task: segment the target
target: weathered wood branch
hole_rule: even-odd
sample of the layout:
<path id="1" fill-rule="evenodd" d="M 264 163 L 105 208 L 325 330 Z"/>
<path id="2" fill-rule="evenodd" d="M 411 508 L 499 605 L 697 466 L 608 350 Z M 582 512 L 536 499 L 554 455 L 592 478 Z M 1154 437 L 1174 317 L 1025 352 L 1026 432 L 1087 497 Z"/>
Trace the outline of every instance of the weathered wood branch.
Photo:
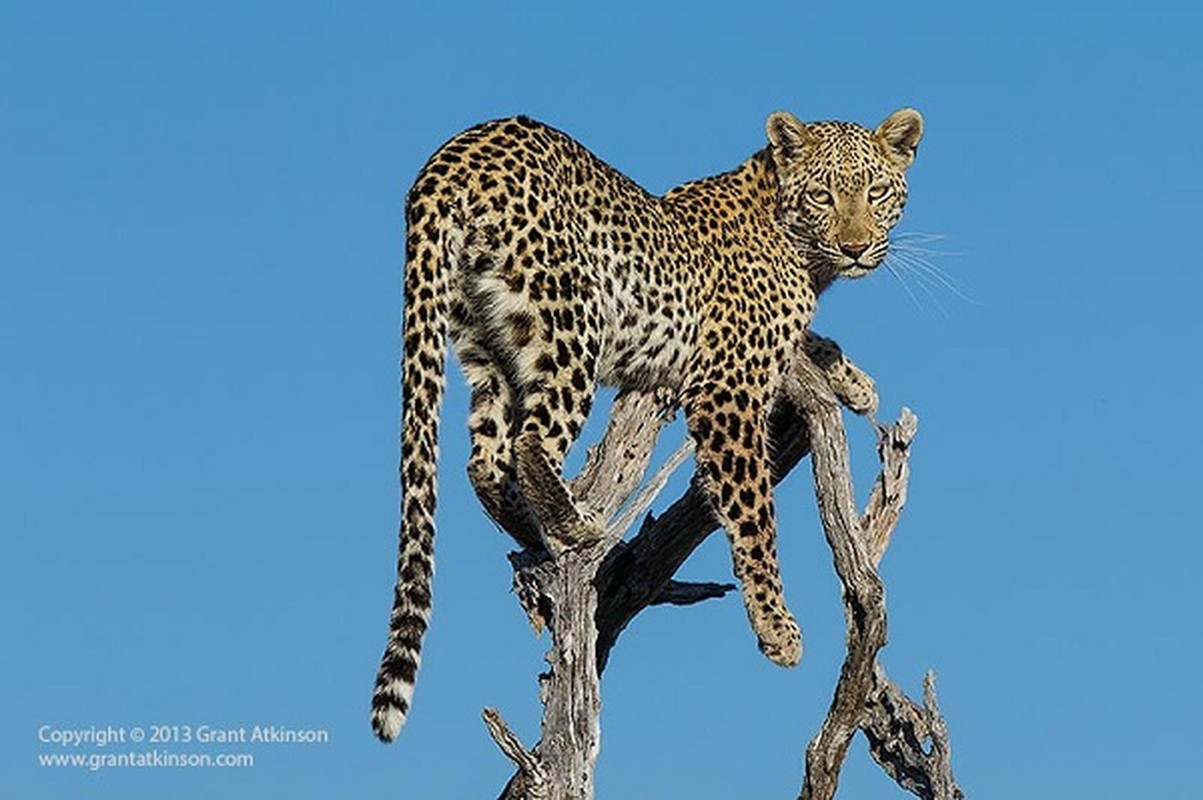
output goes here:
<path id="1" fill-rule="evenodd" d="M 594 796 L 593 779 L 600 742 L 600 692 L 599 688 L 596 573 L 606 554 L 616 546 L 623 532 L 605 523 L 630 499 L 642 480 L 667 411 L 663 399 L 654 394 L 625 393 L 616 398 L 608 429 L 600 443 L 591 449 L 580 475 L 568 485 L 573 497 L 568 508 L 558 483 L 540 472 L 545 466 L 534 460 L 519 466 L 527 470 L 528 480 L 523 489 L 543 524 L 547 551 L 527 549 L 510 555 L 515 571 L 515 591 L 536 632 L 549 628 L 553 643 L 546 656 L 549 670 L 539 677 L 544 708 L 540 740 L 527 759 L 516 759 L 502 747 L 519 769 L 500 796 L 505 800 L 537 796 L 557 800 L 586 800 Z M 591 532 L 586 536 L 574 509 L 584 510 Z"/>
<path id="2" fill-rule="evenodd" d="M 964 794 L 954 779 L 951 768 L 951 748 L 946 724 L 936 702 L 934 673 L 928 672 L 924 680 L 924 701 L 922 706 L 911 700 L 886 674 L 879 663 L 875 670 L 873 688 L 860 726 L 868 741 L 871 755 L 889 776 L 902 787 L 916 796 L 928 800 L 963 800 Z"/>
<path id="3" fill-rule="evenodd" d="M 692 486 L 659 517 L 645 516 L 637 534 L 625 542 L 621 537 L 647 509 L 674 469 L 693 451 L 687 442 L 639 489 L 661 427 L 671 415 L 663 396 L 626 392 L 616 399 L 607 431 L 570 487 L 572 506 L 586 514 L 584 521 L 537 463 L 527 463 L 524 488 L 544 523 L 547 549 L 528 549 L 511 554 L 517 595 L 535 630 L 550 629 L 549 670 L 540 677 L 544 712 L 540 742 L 531 750 L 524 749 L 495 711 L 485 712 L 490 734 L 517 768 L 501 798 L 593 798 L 593 777 L 600 741 L 600 674 L 622 630 L 644 607 L 664 603 L 686 605 L 725 595 L 734 584 L 681 583 L 672 579 L 680 565 L 718 525 L 698 487 Z M 899 785 L 923 798 L 961 798 L 948 765 L 949 739 L 929 680 L 923 707 L 909 700 L 888 678 L 876 658 L 886 639 L 884 590 L 876 571 L 906 499 L 909 447 L 917 422 L 907 410 L 897 425 L 882 429 L 879 451 L 884 464 L 863 517 L 856 509 L 840 406 L 823 373 L 803 357 L 771 418 L 775 484 L 812 449 L 816 492 L 821 518 L 840 579 L 846 611 L 848 652 L 828 715 L 808 749 L 802 798 L 832 798 L 849 742 L 858 729 L 866 732 L 874 758 Z"/>
<path id="4" fill-rule="evenodd" d="M 690 605 L 708 599 L 714 599 L 719 598 L 739 588 L 737 584 L 732 583 L 696 582 L 683 582 L 671 580 L 661 588 L 651 604 Z"/>
<path id="5" fill-rule="evenodd" d="M 530 800 L 543 800 L 548 797 L 549 785 L 545 772 L 539 759 L 522 745 L 519 739 L 512 733 L 499 712 L 491 708 L 486 708 L 481 714 L 491 736 L 505 755 L 517 766 L 518 771 L 502 792 L 499 798 L 530 798 Z"/>
<path id="6" fill-rule="evenodd" d="M 876 569 L 885 552 L 906 500 L 909 478 L 909 449 L 917 430 L 918 419 L 906 408 L 895 425 L 879 429 L 878 453 L 883 465 L 863 515 L 856 514 L 846 442 L 838 401 L 828 387 L 814 377 L 814 366 L 802 362 L 785 390 L 806 414 L 810 424 L 816 496 L 842 588 L 845 607 L 847 654 L 828 715 L 806 751 L 806 769 L 799 800 L 823 800 L 834 797 L 848 745 L 858 728 L 867 736 L 874 759 L 904 789 L 929 800 L 960 800 L 964 795 L 952 776 L 947 728 L 935 702 L 934 677 L 929 673 L 925 686 L 925 706 L 917 706 L 888 677 L 876 656 L 887 640 L 884 589 Z"/>
<path id="7" fill-rule="evenodd" d="M 804 800 L 825 800 L 834 796 L 849 743 L 859 727 L 861 715 L 871 689 L 877 652 L 886 643 L 886 620 L 884 588 L 866 548 L 852 485 L 847 443 L 838 400 L 816 365 L 801 357 L 785 388 L 787 395 L 807 416 L 811 433 L 812 462 L 819 512 L 840 580 L 845 607 L 847 653 L 830 710 L 819 731 L 806 749 L 806 772 L 800 796 Z"/>
<path id="8" fill-rule="evenodd" d="M 866 735 L 873 758 L 901 787 L 926 800 L 960 800 L 965 796 L 951 773 L 951 749 L 946 723 L 937 706 L 934 673 L 929 671 L 924 680 L 924 701 L 922 706 L 911 700 L 888 676 L 879 662 L 874 668 L 873 685 L 859 728 Z M 906 499 L 909 480 L 909 449 L 917 431 L 918 420 L 905 408 L 897 424 L 880 430 L 878 452 L 883 466 L 860 523 L 872 561 L 875 567 L 883 557 Z"/>

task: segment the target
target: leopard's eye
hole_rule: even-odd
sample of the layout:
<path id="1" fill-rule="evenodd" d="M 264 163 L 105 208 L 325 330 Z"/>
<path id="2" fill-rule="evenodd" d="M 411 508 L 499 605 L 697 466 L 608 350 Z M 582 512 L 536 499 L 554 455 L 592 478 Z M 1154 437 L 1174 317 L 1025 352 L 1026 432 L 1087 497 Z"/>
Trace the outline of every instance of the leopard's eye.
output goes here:
<path id="1" fill-rule="evenodd" d="M 833 204 L 833 197 L 830 192 L 824 189 L 815 189 L 809 191 L 807 195 L 811 202 L 821 206 L 829 206 Z"/>
<path id="2" fill-rule="evenodd" d="M 890 188 L 888 184 L 878 184 L 871 187 L 868 192 L 868 198 L 870 202 L 877 202 L 886 198 L 890 193 Z"/>

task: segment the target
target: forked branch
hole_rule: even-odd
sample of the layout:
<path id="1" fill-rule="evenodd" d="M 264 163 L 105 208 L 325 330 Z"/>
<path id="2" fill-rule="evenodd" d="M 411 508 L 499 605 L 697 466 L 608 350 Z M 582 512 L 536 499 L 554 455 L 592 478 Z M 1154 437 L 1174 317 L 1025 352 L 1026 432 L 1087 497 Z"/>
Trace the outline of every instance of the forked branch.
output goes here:
<path id="1" fill-rule="evenodd" d="M 672 579 L 679 566 L 718 525 L 701 491 L 694 485 L 658 517 L 644 514 L 672 471 L 692 450 L 684 444 L 639 491 L 659 431 L 672 412 L 663 396 L 625 392 L 616 399 L 605 437 L 591 450 L 581 474 L 571 483 L 574 504 L 588 515 L 596 538 L 572 541 L 573 531 L 561 542 L 549 543 L 558 553 L 528 549 L 512 554 L 516 593 L 536 632 L 549 627 L 553 639 L 547 657 L 550 669 L 540 677 L 544 711 L 541 740 L 531 751 L 523 747 L 494 710 L 484 713 L 490 733 L 517 770 L 500 797 L 586 800 L 593 797 L 593 775 L 600 743 L 600 675 L 622 630 L 644 607 L 664 603 L 686 605 L 725 595 L 734 585 L 681 583 Z M 923 706 L 910 701 L 877 664 L 877 653 L 886 641 L 884 590 L 875 567 L 884 553 L 906 497 L 909 447 L 918 423 L 906 409 L 896 425 L 882 429 L 879 450 L 884 465 L 864 514 L 857 512 L 839 403 L 821 370 L 801 357 L 771 420 L 775 484 L 811 449 L 820 515 L 841 582 L 846 612 L 848 651 L 829 713 L 807 750 L 807 767 L 801 798 L 833 798 L 848 745 L 858 728 L 867 735 L 874 758 L 902 787 L 923 798 L 962 798 L 948 765 L 948 737 L 929 678 Z M 562 501 L 551 491 L 531 504 L 546 511 L 552 530 L 564 517 Z M 624 542 L 625 530 L 643 515 L 637 534 Z"/>
<path id="2" fill-rule="evenodd" d="M 914 704 L 888 677 L 876 657 L 886 641 L 886 612 L 884 590 L 877 570 L 906 501 L 909 478 L 908 452 L 917 430 L 918 419 L 906 408 L 896 424 L 879 429 L 878 451 L 883 465 L 863 516 L 856 513 L 846 438 L 838 402 L 813 365 L 802 360 L 785 390 L 809 419 L 816 495 L 824 527 L 841 583 L 845 608 L 847 653 L 828 714 L 806 751 L 806 770 L 798 800 L 825 800 L 834 797 L 848 746 L 857 729 L 866 733 L 874 759 L 904 789 L 929 800 L 958 800 L 964 796 L 952 775 L 947 727 L 936 705 L 933 675 L 925 679 L 925 706 Z"/>

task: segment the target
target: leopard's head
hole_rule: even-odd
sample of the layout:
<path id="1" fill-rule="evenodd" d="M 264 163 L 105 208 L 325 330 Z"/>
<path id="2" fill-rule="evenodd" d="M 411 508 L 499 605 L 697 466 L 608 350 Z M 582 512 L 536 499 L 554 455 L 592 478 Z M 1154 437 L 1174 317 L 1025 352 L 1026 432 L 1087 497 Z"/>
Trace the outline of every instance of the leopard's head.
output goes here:
<path id="1" fill-rule="evenodd" d="M 788 238 L 805 256 L 809 267 L 818 274 L 823 285 L 838 276 L 861 277 L 876 268 L 885 258 L 889 244 L 888 233 L 901 216 L 907 197 L 905 172 L 914 160 L 923 129 L 923 118 L 915 109 L 905 108 L 893 113 L 873 131 L 853 123 L 835 122 L 804 123 L 788 112 L 774 112 L 766 122 L 770 153 L 778 179 L 778 220 Z"/>

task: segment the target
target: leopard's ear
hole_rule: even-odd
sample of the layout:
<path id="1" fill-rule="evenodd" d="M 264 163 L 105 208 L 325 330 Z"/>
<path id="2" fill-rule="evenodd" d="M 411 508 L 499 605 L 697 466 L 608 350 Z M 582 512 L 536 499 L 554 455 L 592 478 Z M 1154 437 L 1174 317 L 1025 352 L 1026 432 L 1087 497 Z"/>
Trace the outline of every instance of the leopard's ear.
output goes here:
<path id="1" fill-rule="evenodd" d="M 791 113 L 784 111 L 776 111 L 769 116 L 766 122 L 766 132 L 769 142 L 778 153 L 788 156 L 796 153 L 802 149 L 810 139 L 811 135 L 806 126 Z"/>
<path id="2" fill-rule="evenodd" d="M 893 113 L 877 127 L 875 135 L 883 144 L 887 153 L 899 168 L 905 170 L 912 164 L 916 156 L 918 144 L 922 136 L 924 124 L 922 115 L 916 110 L 911 108 L 903 108 Z"/>

